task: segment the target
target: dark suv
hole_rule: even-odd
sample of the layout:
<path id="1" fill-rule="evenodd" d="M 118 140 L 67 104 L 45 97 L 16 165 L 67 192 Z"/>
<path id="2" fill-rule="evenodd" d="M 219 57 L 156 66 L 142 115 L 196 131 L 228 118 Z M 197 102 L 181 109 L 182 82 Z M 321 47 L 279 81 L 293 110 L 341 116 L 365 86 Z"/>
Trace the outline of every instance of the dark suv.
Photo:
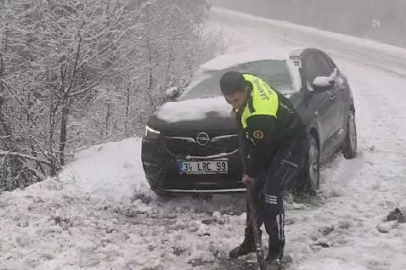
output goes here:
<path id="1" fill-rule="evenodd" d="M 239 145 L 236 126 L 232 109 L 225 101 L 219 89 L 219 80 L 224 73 L 231 70 L 254 74 L 263 79 L 274 88 L 289 98 L 306 124 L 310 143 L 307 167 L 303 169 L 298 183 L 305 185 L 314 191 L 319 188 L 319 164 L 338 150 L 342 150 L 346 158 L 355 158 L 357 143 L 354 100 L 347 79 L 327 54 L 320 50 L 311 48 L 294 51 L 287 57 L 258 52 L 222 56 L 203 65 L 187 88 L 178 97 L 176 88 L 168 90 L 168 94 L 174 101 L 168 102 L 155 114 L 150 118 L 142 144 L 142 161 L 146 177 L 153 191 L 159 194 L 170 192 L 190 192 L 205 193 L 245 191 L 242 179 L 242 166 L 238 153 Z"/>

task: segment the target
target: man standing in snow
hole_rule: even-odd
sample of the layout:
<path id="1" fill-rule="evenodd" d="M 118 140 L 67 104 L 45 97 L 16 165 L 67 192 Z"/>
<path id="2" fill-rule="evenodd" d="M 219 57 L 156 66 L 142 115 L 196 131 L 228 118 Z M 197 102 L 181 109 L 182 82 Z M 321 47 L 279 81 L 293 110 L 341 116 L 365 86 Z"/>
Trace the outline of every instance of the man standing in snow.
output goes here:
<path id="1" fill-rule="evenodd" d="M 245 168 L 243 181 L 246 185 L 250 185 L 251 195 L 258 213 L 257 218 L 258 232 L 263 222 L 269 237 L 269 250 L 266 260 L 272 263 L 280 260 L 283 256 L 285 243 L 284 228 L 284 212 L 282 192 L 286 185 L 296 178 L 306 159 L 308 145 L 305 125 L 298 115 L 290 101 L 259 78 L 250 74 L 243 74 L 236 72 L 228 72 L 221 77 L 220 84 L 221 90 L 227 102 L 233 106 L 240 129 L 241 143 L 240 147 Z M 249 211 L 247 206 L 247 226 L 245 230 L 245 238 L 242 244 L 230 252 L 230 258 L 236 258 L 255 251 L 255 241 Z"/>

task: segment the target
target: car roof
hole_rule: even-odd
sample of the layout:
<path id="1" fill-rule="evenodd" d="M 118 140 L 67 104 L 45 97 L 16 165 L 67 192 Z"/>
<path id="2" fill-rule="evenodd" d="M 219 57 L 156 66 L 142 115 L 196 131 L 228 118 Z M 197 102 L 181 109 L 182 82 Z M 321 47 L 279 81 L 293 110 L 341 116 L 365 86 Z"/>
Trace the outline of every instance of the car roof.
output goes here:
<path id="1" fill-rule="evenodd" d="M 291 51 L 281 48 L 264 47 L 261 47 L 244 52 L 240 52 L 229 54 L 225 54 L 217 57 L 207 62 L 200 66 L 200 71 L 219 71 L 234 67 L 240 64 L 266 60 L 293 60 L 300 59 L 308 53 L 315 52 L 322 53 L 328 55 L 326 52 L 317 48 L 299 48 Z"/>
<path id="2" fill-rule="evenodd" d="M 207 71 L 219 71 L 234 67 L 240 64 L 259 61 L 264 60 L 288 60 L 290 52 L 286 50 L 275 49 L 267 47 L 269 48 L 263 49 L 264 48 L 252 50 L 244 52 L 229 54 L 222 55 L 215 58 L 202 65 L 201 64 L 201 69 Z"/>

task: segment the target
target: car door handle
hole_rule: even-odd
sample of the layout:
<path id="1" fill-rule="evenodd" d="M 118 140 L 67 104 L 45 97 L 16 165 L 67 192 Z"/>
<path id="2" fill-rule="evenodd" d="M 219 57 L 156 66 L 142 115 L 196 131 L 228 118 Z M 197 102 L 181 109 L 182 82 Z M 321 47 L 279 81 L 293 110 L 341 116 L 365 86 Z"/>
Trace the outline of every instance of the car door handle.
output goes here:
<path id="1" fill-rule="evenodd" d="M 331 100 L 335 100 L 337 96 L 336 94 L 331 94 L 330 97 Z"/>

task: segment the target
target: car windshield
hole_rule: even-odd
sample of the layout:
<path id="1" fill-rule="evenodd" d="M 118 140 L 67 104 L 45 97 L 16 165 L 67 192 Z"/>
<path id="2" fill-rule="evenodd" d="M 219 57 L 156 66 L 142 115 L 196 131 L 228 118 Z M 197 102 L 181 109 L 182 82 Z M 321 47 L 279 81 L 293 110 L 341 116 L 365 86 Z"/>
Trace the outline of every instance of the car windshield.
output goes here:
<path id="1" fill-rule="evenodd" d="M 251 73 L 261 78 L 266 82 L 274 89 L 287 96 L 299 91 L 300 76 L 294 65 L 288 61 L 284 60 L 262 60 L 247 63 L 243 63 L 227 69 L 221 70 L 201 70 L 196 74 L 195 78 L 186 89 L 180 98 L 182 100 L 201 98 L 205 98 L 221 96 L 220 86 L 219 83 L 222 75 L 229 71 L 237 71 L 243 73 Z"/>

